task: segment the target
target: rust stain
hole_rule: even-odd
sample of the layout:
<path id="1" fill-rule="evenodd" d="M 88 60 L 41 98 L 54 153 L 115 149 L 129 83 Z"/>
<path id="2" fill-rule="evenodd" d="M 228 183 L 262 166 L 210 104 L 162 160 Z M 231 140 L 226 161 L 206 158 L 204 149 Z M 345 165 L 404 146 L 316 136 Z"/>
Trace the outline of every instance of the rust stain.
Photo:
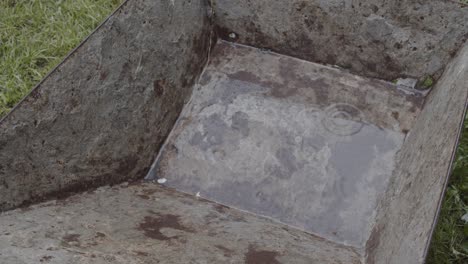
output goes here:
<path id="1" fill-rule="evenodd" d="M 235 73 L 229 74 L 227 74 L 228 77 L 232 79 L 243 81 L 251 83 L 257 84 L 263 87 L 270 88 L 274 91 L 283 89 L 285 85 L 280 82 L 273 80 L 263 80 L 258 76 L 250 72 L 244 71 L 243 72 L 242 70 Z"/>
<path id="2" fill-rule="evenodd" d="M 257 250 L 255 246 L 250 245 L 248 251 L 245 255 L 245 264 L 282 264 L 275 258 L 281 255 L 277 252 L 273 251 L 261 250 Z"/>
<path id="3" fill-rule="evenodd" d="M 150 216 L 146 216 L 143 222 L 139 223 L 138 230 L 143 231 L 146 236 L 155 239 L 163 241 L 173 239 L 179 237 L 168 237 L 161 233 L 162 228 L 169 228 L 173 229 L 192 233 L 195 232 L 191 229 L 181 224 L 180 220 L 180 216 L 169 214 L 164 215 L 159 215 L 156 217 Z"/>
<path id="4" fill-rule="evenodd" d="M 40 262 L 48 262 L 54 257 L 52 256 L 43 256 L 40 260 Z"/>
<path id="5" fill-rule="evenodd" d="M 63 240 L 64 241 L 68 243 L 79 242 L 80 235 L 78 234 L 69 234 L 67 235 L 66 235 L 62 238 Z"/>
<path id="6" fill-rule="evenodd" d="M 73 109 L 74 109 L 78 107 L 79 105 L 79 100 L 77 98 L 73 97 L 71 97 L 69 103 L 69 104 L 72 110 Z"/>
<path id="7" fill-rule="evenodd" d="M 96 233 L 95 237 L 98 238 L 103 238 L 107 236 L 103 233 L 101 232 L 100 232 L 96 232 Z"/>
<path id="8" fill-rule="evenodd" d="M 234 255 L 234 251 L 221 245 L 215 245 L 215 247 L 222 251 L 224 256 L 227 257 L 232 257 Z"/>
<path id="9" fill-rule="evenodd" d="M 38 99 L 41 95 L 39 89 L 35 89 L 30 93 L 30 97 L 35 98 L 33 99 Z"/>
<path id="10" fill-rule="evenodd" d="M 214 213 L 215 212 L 211 212 L 206 215 L 205 216 L 204 218 L 206 222 L 206 224 L 210 224 L 215 223 L 221 221 L 218 214 Z"/>
<path id="11" fill-rule="evenodd" d="M 366 261 L 370 264 L 375 264 L 376 262 L 376 252 L 379 246 L 383 230 L 383 226 L 377 225 L 372 231 L 371 235 L 369 239 L 366 244 L 366 249 L 367 257 Z"/>
<path id="12" fill-rule="evenodd" d="M 144 257 L 149 256 L 149 253 L 140 251 L 134 251 L 134 254 L 135 252 L 137 256 L 141 256 Z"/>
<path id="13" fill-rule="evenodd" d="M 166 84 L 166 80 L 162 79 L 164 80 L 155 80 L 153 83 L 153 89 L 156 96 L 157 97 L 161 97 L 164 93 L 165 87 L 167 83 Z"/>
<path id="14" fill-rule="evenodd" d="M 305 89 L 304 92 L 306 94 L 307 100 L 324 105 L 329 99 L 329 85 L 323 78 L 315 79 L 317 80 L 312 79 L 307 76 L 299 75 L 295 69 L 299 66 L 295 63 L 291 62 L 288 60 L 282 60 L 280 66 L 280 72 L 279 76 L 282 78 L 277 79 L 263 80 L 258 76 L 250 72 L 244 71 L 240 71 L 226 75 L 230 78 L 256 84 L 270 89 L 269 94 L 274 97 L 279 98 L 288 98 L 300 94 L 299 89 Z"/>
<path id="15" fill-rule="evenodd" d="M 150 200 L 152 195 L 158 191 L 159 190 L 153 189 L 143 189 L 140 193 L 136 194 L 136 195 L 142 199 L 146 200 Z"/>
<path id="16" fill-rule="evenodd" d="M 235 73 L 229 74 L 227 75 L 229 78 L 253 83 L 263 84 L 260 78 L 254 74 L 250 72 L 241 70 Z"/>
<path id="17" fill-rule="evenodd" d="M 133 155 L 132 156 L 128 156 L 120 161 L 118 165 L 119 166 L 117 170 L 120 173 L 124 175 L 130 174 L 130 172 L 134 170 L 137 166 L 137 165 L 139 158 Z"/>
<path id="18" fill-rule="evenodd" d="M 106 71 L 102 71 L 100 74 L 100 80 L 106 80 L 108 76 L 108 72 Z"/>
<path id="19" fill-rule="evenodd" d="M 215 65 L 215 66 L 220 64 L 222 62 L 227 59 L 229 59 L 229 54 L 230 48 L 229 50 L 229 45 L 225 44 L 223 45 L 215 45 L 211 53 L 210 64 Z"/>
<path id="20" fill-rule="evenodd" d="M 138 194 L 137 196 L 141 198 L 142 199 L 146 200 L 150 200 L 150 196 L 143 194 Z"/>
<path id="21" fill-rule="evenodd" d="M 213 208 L 219 213 L 224 214 L 228 212 L 229 211 L 229 207 L 221 204 L 213 204 Z"/>

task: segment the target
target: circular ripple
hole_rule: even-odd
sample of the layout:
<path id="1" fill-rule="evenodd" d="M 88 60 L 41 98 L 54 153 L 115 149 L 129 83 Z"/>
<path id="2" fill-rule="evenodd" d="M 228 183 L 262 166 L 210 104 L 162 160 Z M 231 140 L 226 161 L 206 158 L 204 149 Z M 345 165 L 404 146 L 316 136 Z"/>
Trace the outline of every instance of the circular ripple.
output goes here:
<path id="1" fill-rule="evenodd" d="M 352 105 L 344 103 L 338 103 L 330 106 L 325 109 L 325 114 L 322 122 L 325 128 L 330 132 L 336 135 L 342 136 L 346 136 L 353 135 L 357 133 L 361 130 L 364 125 L 362 121 L 362 112 L 356 107 Z"/>

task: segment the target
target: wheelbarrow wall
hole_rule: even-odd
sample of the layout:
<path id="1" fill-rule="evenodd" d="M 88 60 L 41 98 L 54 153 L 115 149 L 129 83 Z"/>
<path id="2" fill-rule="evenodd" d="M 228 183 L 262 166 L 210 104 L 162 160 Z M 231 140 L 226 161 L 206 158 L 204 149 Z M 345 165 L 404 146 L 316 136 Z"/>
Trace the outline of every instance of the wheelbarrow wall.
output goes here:
<path id="1" fill-rule="evenodd" d="M 452 162 L 463 121 L 468 97 L 468 45 L 465 46 L 447 68 L 439 82 L 426 100 L 425 106 L 408 136 L 400 152 L 397 168 L 394 173 L 391 184 L 387 193 L 381 204 L 377 223 L 367 244 L 367 263 L 422 263 L 430 242 L 430 237 L 434 227 L 449 175 L 451 171 L 449 166 Z"/>
<path id="2" fill-rule="evenodd" d="M 12 208 L 24 202 L 39 199 L 43 196 L 84 189 L 94 185 L 109 184 L 144 176 L 159 149 L 171 129 L 191 91 L 193 83 L 201 71 L 208 56 L 211 30 L 207 3 L 203 0 L 187 1 L 161 1 L 139 0 L 126 2 L 101 26 L 40 83 L 0 124 L 0 211 Z"/>
<path id="3" fill-rule="evenodd" d="M 402 76 L 407 76 L 422 79 L 430 75 L 437 79 L 467 37 L 468 31 L 468 8 L 453 1 L 430 0 L 421 2 L 416 0 L 393 1 L 375 0 L 249 0 L 214 0 L 217 27 L 219 35 L 223 38 L 249 45 L 269 49 L 284 54 L 315 62 L 340 66 L 349 69 L 358 74 L 388 80 L 392 80 Z"/>

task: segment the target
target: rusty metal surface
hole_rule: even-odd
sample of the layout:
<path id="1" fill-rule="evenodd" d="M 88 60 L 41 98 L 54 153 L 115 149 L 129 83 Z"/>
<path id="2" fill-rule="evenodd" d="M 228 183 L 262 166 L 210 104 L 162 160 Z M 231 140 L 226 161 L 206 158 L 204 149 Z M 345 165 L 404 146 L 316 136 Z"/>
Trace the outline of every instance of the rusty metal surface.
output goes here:
<path id="1" fill-rule="evenodd" d="M 339 70 L 252 48 L 220 41 L 215 48 L 209 64 L 202 75 L 189 104 L 185 108 L 150 177 L 167 179 L 166 185 L 191 194 L 197 194 L 226 205 L 269 217 L 337 242 L 362 248 L 370 234 L 378 200 L 385 191 L 394 167 L 394 159 L 419 111 L 422 98 L 401 92 L 392 84 L 355 76 Z"/>
<path id="2" fill-rule="evenodd" d="M 91 186 L 102 185 L 144 177 L 159 148 L 170 131 L 191 91 L 194 81 L 202 70 L 209 51 L 211 29 L 205 1 L 178 2 L 162 1 L 132 0 L 127 2 L 70 55 L 46 78 L 7 116 L 0 123 L 0 211 L 10 209 L 23 203 L 50 195 L 60 195 L 65 192 L 85 190 Z"/>
<path id="3" fill-rule="evenodd" d="M 105 187 L 95 191 L 73 196 L 65 200 L 53 201 L 0 214 L 0 264 L 29 264 L 34 263 L 67 264 L 109 263 L 122 264 L 152 264 L 156 263 L 173 264 L 187 263 L 304 264 L 318 263 L 339 264 L 360 264 L 360 257 L 354 249 L 333 243 L 325 240 L 258 217 L 203 200 L 162 188 L 153 184 L 136 184 L 128 186 Z"/>

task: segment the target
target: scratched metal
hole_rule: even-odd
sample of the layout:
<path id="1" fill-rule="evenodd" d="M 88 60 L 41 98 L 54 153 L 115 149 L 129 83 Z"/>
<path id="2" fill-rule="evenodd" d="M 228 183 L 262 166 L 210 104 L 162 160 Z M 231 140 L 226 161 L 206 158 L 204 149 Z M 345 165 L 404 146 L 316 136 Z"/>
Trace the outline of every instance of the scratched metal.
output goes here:
<path id="1" fill-rule="evenodd" d="M 205 70 L 189 104 L 185 108 L 150 177 L 167 179 L 167 186 L 257 214 L 263 215 L 334 241 L 359 247 L 363 246 L 371 231 L 378 199 L 385 190 L 393 169 L 395 156 L 402 144 L 419 110 L 421 98 L 399 91 L 391 84 L 359 77 L 331 68 L 247 47 L 220 42 L 215 49 L 210 64 Z"/>

